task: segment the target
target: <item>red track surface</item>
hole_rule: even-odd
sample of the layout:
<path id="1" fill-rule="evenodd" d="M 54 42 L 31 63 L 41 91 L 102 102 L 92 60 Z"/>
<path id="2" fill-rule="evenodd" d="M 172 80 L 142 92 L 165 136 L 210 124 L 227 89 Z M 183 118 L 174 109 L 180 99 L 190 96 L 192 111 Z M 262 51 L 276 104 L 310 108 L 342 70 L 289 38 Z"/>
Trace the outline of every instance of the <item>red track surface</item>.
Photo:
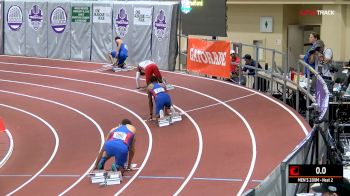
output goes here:
<path id="1" fill-rule="evenodd" d="M 91 72 L 100 68 L 102 64 L 2 56 L 0 56 L 0 103 L 18 108 L 34 114 L 49 123 L 56 130 L 59 140 L 58 149 L 52 160 L 40 174 L 15 193 L 21 195 L 56 195 L 62 193 L 88 171 L 95 159 L 101 144 L 101 136 L 98 126 L 106 133 L 122 119 L 126 117 L 132 120 L 138 130 L 137 136 L 136 153 L 134 160 L 140 167 L 143 162 L 139 175 L 134 171 L 126 173 L 127 179 L 120 185 L 101 188 L 89 182 L 89 178 L 85 178 L 66 193 L 73 195 L 111 195 L 127 185 L 122 193 L 126 195 L 172 195 L 183 185 L 180 193 L 186 195 L 230 195 L 237 194 L 241 188 L 246 190 L 259 184 L 256 180 L 263 180 L 280 162 L 306 135 L 294 117 L 283 108 L 260 94 L 235 86 L 211 80 L 166 72 L 165 76 L 172 84 L 176 85 L 176 89 L 170 92 L 174 104 L 188 113 L 189 117 L 184 116 L 184 120 L 169 127 L 159 128 L 154 124 L 148 123 L 152 136 L 148 132 L 143 123 L 134 115 L 115 104 L 126 107 L 144 119 L 148 117 L 147 97 L 135 91 L 134 71 L 114 73 L 109 71 Z M 9 160 L 0 170 L 0 195 L 7 194 L 19 187 L 39 171 L 53 155 L 56 142 L 54 135 L 47 125 L 27 114 L 0 106 L 0 114 L 4 119 L 14 138 L 15 148 Z M 256 142 L 256 161 L 253 162 L 253 139 L 253 135 Z M 310 128 L 299 115 L 295 114 L 309 130 Z M 136 177 L 130 184 L 126 184 L 132 177 Z M 227 101 L 225 106 L 218 101 Z M 188 183 L 183 184 L 188 176 Z M 248 127 L 253 131 L 251 136 Z M 249 183 L 244 186 L 245 179 Z"/>

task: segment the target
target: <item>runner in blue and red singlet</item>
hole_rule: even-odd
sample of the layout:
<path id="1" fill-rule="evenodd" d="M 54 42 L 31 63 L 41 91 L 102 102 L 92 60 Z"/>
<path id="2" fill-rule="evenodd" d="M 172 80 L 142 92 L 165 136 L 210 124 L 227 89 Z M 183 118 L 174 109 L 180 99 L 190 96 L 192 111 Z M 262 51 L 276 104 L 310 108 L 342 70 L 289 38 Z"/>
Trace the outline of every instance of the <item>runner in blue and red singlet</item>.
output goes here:
<path id="1" fill-rule="evenodd" d="M 149 105 L 150 113 L 150 119 L 154 118 L 153 117 L 153 104 L 152 97 L 153 97 L 156 107 L 156 117 L 159 118 L 160 110 L 163 110 L 165 115 L 166 113 L 167 115 L 167 110 L 172 106 L 172 102 L 170 97 L 168 93 L 166 91 L 166 87 L 158 83 L 158 79 L 154 76 L 153 75 L 150 79 L 150 84 L 147 86 L 146 90 L 148 94 Z"/>
<path id="2" fill-rule="evenodd" d="M 111 157 L 115 157 L 115 164 L 112 165 L 112 170 L 118 170 L 124 172 L 124 165 L 127 161 L 128 165 L 128 168 L 130 168 L 130 165 L 135 152 L 135 139 L 136 127 L 132 126 L 130 120 L 124 119 L 119 126 L 112 129 L 106 136 L 106 141 L 103 148 L 98 157 L 96 164 L 95 169 L 104 169 L 105 162 Z M 127 158 L 129 153 L 129 159 Z"/>

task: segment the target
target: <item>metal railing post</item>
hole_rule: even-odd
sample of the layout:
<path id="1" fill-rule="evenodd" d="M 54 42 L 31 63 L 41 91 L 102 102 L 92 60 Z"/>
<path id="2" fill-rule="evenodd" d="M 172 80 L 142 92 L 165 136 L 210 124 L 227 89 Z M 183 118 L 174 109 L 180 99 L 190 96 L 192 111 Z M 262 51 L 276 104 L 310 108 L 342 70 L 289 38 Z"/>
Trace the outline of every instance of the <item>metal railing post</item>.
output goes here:
<path id="1" fill-rule="evenodd" d="M 286 182 L 287 184 L 286 179 L 286 164 L 287 163 L 283 162 L 282 161 L 280 169 L 281 175 L 281 196 L 286 196 Z"/>
<path id="2" fill-rule="evenodd" d="M 298 61 L 297 63 L 297 72 L 296 74 L 298 75 L 294 75 L 294 78 L 297 77 L 296 83 L 297 83 L 296 99 L 296 111 L 299 112 L 299 102 L 300 96 L 299 92 L 300 86 L 299 88 L 300 76 L 299 78 L 300 74 L 299 76 L 300 70 L 300 65 Z"/>
<path id="3" fill-rule="evenodd" d="M 241 77 L 243 77 L 242 74 L 243 74 L 242 71 L 242 60 L 241 58 L 239 65 L 238 64 L 239 68 L 239 73 L 238 78 L 239 76 L 238 82 L 239 80 L 239 85 L 241 85 Z M 238 54 L 240 59 L 242 56 L 242 45 L 240 42 L 238 45 L 239 49 Z M 246 82 L 247 84 L 247 79 Z"/>
<path id="4" fill-rule="evenodd" d="M 306 120 L 309 124 L 310 117 L 309 114 L 310 116 L 309 112 L 310 113 L 308 108 L 310 105 L 310 100 L 309 96 L 306 96 L 306 109 L 307 107 L 306 112 Z M 311 70 L 307 69 L 307 95 L 310 95 L 310 71 Z"/>
<path id="5" fill-rule="evenodd" d="M 259 47 L 257 45 L 256 48 L 255 55 L 256 59 L 256 63 L 254 73 L 255 73 L 254 76 L 254 89 L 257 90 L 258 90 L 258 82 L 259 84 L 258 77 L 258 73 L 257 75 L 258 70 L 258 66 L 259 62 L 258 57 L 259 59 L 259 53 L 258 55 L 259 51 Z"/>
<path id="6" fill-rule="evenodd" d="M 275 67 L 275 58 L 276 52 L 274 49 L 272 52 L 272 64 L 271 71 L 270 75 L 271 73 L 270 82 L 270 95 L 273 95 L 273 75 Z"/>
<path id="7" fill-rule="evenodd" d="M 287 83 L 287 79 L 288 65 L 289 64 L 285 63 L 286 59 L 285 57 L 283 60 L 282 58 L 282 66 L 284 67 L 283 80 L 283 102 L 286 103 L 286 97 Z"/>
<path id="8" fill-rule="evenodd" d="M 182 32 L 182 24 L 181 9 L 181 0 L 179 0 L 179 4 L 178 15 L 179 21 L 178 26 L 179 34 L 178 38 L 179 36 L 179 47 L 178 51 L 179 59 L 179 63 L 178 70 L 181 71 L 181 65 L 182 67 L 181 63 L 182 65 L 181 60 L 181 48 L 182 44 L 181 46 Z"/>

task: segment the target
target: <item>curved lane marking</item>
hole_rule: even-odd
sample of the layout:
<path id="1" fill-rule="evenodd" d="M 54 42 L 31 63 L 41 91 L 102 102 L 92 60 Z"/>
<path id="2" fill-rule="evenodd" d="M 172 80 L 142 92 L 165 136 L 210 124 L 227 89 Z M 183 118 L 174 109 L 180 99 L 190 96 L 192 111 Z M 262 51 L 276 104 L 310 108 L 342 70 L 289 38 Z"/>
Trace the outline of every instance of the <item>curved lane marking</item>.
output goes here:
<path id="1" fill-rule="evenodd" d="M 50 129 L 54 136 L 55 140 L 55 146 L 53 151 L 49 159 L 40 170 L 36 173 L 28 180 L 24 183 L 11 192 L 6 195 L 11 195 L 15 193 L 21 189 L 36 178 L 52 161 L 56 154 L 59 146 L 59 140 L 58 135 L 56 131 L 48 122 L 36 115 L 27 111 L 9 105 L 1 104 L 0 105 L 1 106 L 6 107 L 29 115 L 37 119 L 46 125 Z M 6 93 L 8 93 L 1 90 L 0 91 Z"/>
<path id="2" fill-rule="evenodd" d="M 152 136 L 152 134 L 148 125 L 143 121 L 141 117 L 134 112 L 127 108 L 121 105 L 106 99 L 92 95 L 76 91 L 49 86 L 42 85 L 31 83 L 17 81 L 0 79 L 0 81 L 5 82 L 29 85 L 46 88 L 63 91 L 81 95 L 89 97 L 103 101 L 111 104 L 123 109 L 127 111 L 136 117 L 145 127 L 147 131 L 149 138 L 149 144 L 147 152 L 144 160 L 139 169 L 135 174 L 133 178 L 128 181 L 128 183 L 123 187 L 127 187 L 139 174 L 145 166 L 148 160 L 152 150 L 153 141 Z M 66 193 L 73 188 L 83 179 L 86 174 L 85 174 L 81 176 L 82 177 L 67 189 L 60 194 L 61 195 L 65 194 Z"/>
<path id="3" fill-rule="evenodd" d="M 7 129 L 5 129 L 5 133 L 6 133 L 9 139 L 10 145 L 8 150 L 6 154 L 2 160 L 0 162 L 0 168 L 2 168 L 4 166 L 11 156 L 14 148 L 14 144 L 13 139 L 11 132 Z M 4 104 L 0 104 L 1 106 Z"/>
<path id="4" fill-rule="evenodd" d="M 248 91 L 255 93 L 267 99 L 276 104 L 282 108 L 290 114 L 297 122 L 302 129 L 305 135 L 309 134 L 305 126 L 297 116 L 288 108 L 282 104 L 268 96 L 261 93 L 245 87 L 237 85 L 222 81 L 209 78 L 206 78 L 187 74 L 174 72 L 165 71 L 163 71 L 172 74 L 176 74 L 191 77 L 218 82 L 228 85 Z M 85 72 L 100 74 L 106 75 L 110 75 L 116 77 L 121 77 L 130 78 L 134 79 L 134 77 L 127 76 L 114 74 L 103 73 L 85 70 L 77 69 L 66 68 L 58 67 L 60 68 L 54 67 L 37 65 L 29 64 L 9 63 L 5 62 L 0 62 L 0 63 L 9 64 L 19 65 L 26 66 L 41 67 L 55 69 L 69 70 Z M 242 194 L 247 184 L 244 183 L 239 192 L 240 193 Z M 245 182 L 249 181 L 249 179 L 246 181 Z"/>
<path id="5" fill-rule="evenodd" d="M 114 88 L 120 89 L 131 92 L 136 93 L 143 95 L 147 94 L 143 93 L 133 90 L 115 86 L 99 83 L 88 81 L 69 78 L 63 77 L 53 76 L 49 75 L 37 74 L 27 73 L 21 72 L 3 71 L 6 72 L 14 73 L 18 74 L 31 75 L 45 77 L 49 77 L 61 79 L 74 81 L 92 84 L 104 86 Z M 173 106 L 180 111 L 189 118 L 189 119 L 195 127 L 197 132 L 199 145 L 196 161 L 195 162 L 195 166 L 199 164 L 201 157 L 203 149 L 203 141 L 201 131 L 198 125 L 193 119 L 191 119 L 193 118 L 180 108 L 175 105 Z M 119 194 L 126 189 L 129 185 L 139 174 L 142 170 L 146 163 L 150 154 L 150 151 L 149 151 L 147 159 L 137 172 L 132 179 L 130 179 L 126 185 L 115 194 Z M 150 144 L 152 145 L 152 136 L 150 130 L 149 133 L 149 137 L 151 137 L 150 142 L 151 140 Z M 11 82 L 10 80 L 4 80 L 0 79 L 0 81 Z M 61 89 L 54 87 L 48 87 L 54 89 L 59 90 Z M 40 85 L 36 84 L 32 84 L 38 86 L 47 87 L 47 86 Z M 18 82 L 19 83 L 27 84 L 31 84 L 32 83 Z M 66 90 L 64 91 L 68 91 L 74 93 L 77 91 L 72 91 L 64 89 Z M 191 178 L 191 176 L 187 176 L 186 180 Z M 91 96 L 90 95 L 83 93 L 81 93 L 87 96 Z M 142 119 L 142 123 L 146 123 L 143 121 Z M 107 100 L 105 100 L 109 102 L 111 101 Z M 97 96 L 92 96 L 95 97 Z"/>
<path id="6" fill-rule="evenodd" d="M 248 172 L 247 176 L 243 184 L 245 187 L 248 183 L 254 168 L 256 160 L 256 146 L 255 137 L 252 130 L 250 126 L 247 122 L 244 117 L 235 110 L 233 108 L 222 101 L 208 95 L 183 87 L 182 88 L 209 98 L 227 107 L 236 114 L 238 114 L 239 118 L 244 119 L 243 121 L 246 126 L 248 129 L 251 138 L 253 151 L 252 158 L 249 171 Z M 135 79 L 132 77 L 128 76 L 114 75 L 116 74 L 101 73 L 97 72 L 78 69 L 62 68 L 35 65 L 25 64 L 19 64 L 23 66 L 38 67 L 57 69 L 70 70 L 99 74 L 108 75 L 116 77 L 122 76 L 121 77 L 129 78 Z M 13 73 L 17 73 L 27 75 L 31 75 L 48 77 L 57 78 L 76 81 L 83 81 L 81 80 L 75 79 L 62 77 L 58 76 L 55 76 L 40 74 L 27 73 L 10 71 L 0 70 L 0 71 L 4 72 Z M 185 184 L 182 184 L 178 190 L 177 189 L 176 194 L 178 194 L 180 189 L 181 191 L 188 182 L 194 173 L 194 172 L 198 166 L 197 161 L 199 164 L 200 157 L 197 156 L 197 160 L 188 177 L 185 181 Z M 128 90 L 142 94 L 144 94 L 143 93 L 136 91 L 128 89 Z M 102 83 L 91 82 L 87 82 L 90 83 L 96 84 L 100 84 Z M 105 86 L 112 86 L 110 85 L 102 84 Z M 117 88 L 124 89 L 126 88 L 118 87 Z M 15 63 L 14 63 L 14 65 L 20 65 Z M 243 189 L 242 191 L 240 190 L 239 192 L 243 192 Z M 199 153 L 202 154 L 202 152 Z M 179 87 L 181 86 L 176 86 Z"/>
<path id="7" fill-rule="evenodd" d="M 42 98 L 24 94 L 9 91 L 1 90 L 0 91 L 1 92 L 14 95 L 26 97 L 43 101 L 55 104 L 69 109 L 78 113 L 86 118 L 92 122 L 97 128 L 100 134 L 101 143 L 100 150 L 101 150 L 103 146 L 104 136 L 103 132 L 101 128 L 98 124 L 97 122 L 96 122 L 90 117 L 84 113 L 76 109 L 64 104 L 54 101 Z M 14 191 L 8 194 L 10 195 L 14 193 L 24 186 L 25 185 L 27 184 L 43 171 L 48 165 L 47 163 L 36 175 L 32 177 L 30 181 L 28 181 L 23 185 Z M 78 181 L 81 181 L 85 175 L 87 175 L 91 170 L 94 166 L 94 162 L 90 167 L 82 176 Z M 51 158 L 52 158 L 51 160 L 53 159 L 53 155 Z M 56 138 L 56 135 L 55 136 Z M 57 149 L 56 150 L 57 152 Z"/>

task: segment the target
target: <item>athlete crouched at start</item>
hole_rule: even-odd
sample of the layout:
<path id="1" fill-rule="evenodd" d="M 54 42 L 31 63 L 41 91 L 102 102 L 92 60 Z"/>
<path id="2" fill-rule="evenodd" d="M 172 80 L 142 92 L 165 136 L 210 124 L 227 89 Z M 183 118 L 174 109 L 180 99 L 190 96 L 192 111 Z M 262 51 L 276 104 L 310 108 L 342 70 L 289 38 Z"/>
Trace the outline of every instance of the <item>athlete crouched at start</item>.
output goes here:
<path id="1" fill-rule="evenodd" d="M 110 60 L 113 65 L 113 71 L 115 71 L 119 68 L 124 68 L 125 66 L 125 62 L 128 56 L 128 50 L 127 46 L 119 36 L 118 35 L 115 39 L 116 47 L 117 45 L 115 52 L 114 50 L 110 52 L 108 56 Z"/>
<path id="2" fill-rule="evenodd" d="M 166 91 L 166 87 L 162 84 L 158 83 L 158 78 L 157 80 L 156 76 L 150 76 L 150 81 L 146 89 L 148 96 L 149 108 L 150 114 L 150 118 L 148 119 L 153 119 L 153 100 L 156 107 L 155 110 L 155 117 L 158 118 L 164 118 L 164 116 L 169 114 L 169 109 L 170 109 L 175 113 L 174 109 L 172 106 L 172 102 L 170 96 Z"/>
<path id="3" fill-rule="evenodd" d="M 146 60 L 141 62 L 138 64 L 136 75 L 136 87 L 139 88 L 140 88 L 140 76 L 145 74 L 146 86 L 150 84 L 150 80 L 152 76 L 155 76 L 157 78 L 158 82 L 163 83 L 163 79 L 158 67 L 156 63 L 150 60 Z"/>
<path id="4" fill-rule="evenodd" d="M 118 127 L 112 128 L 110 132 L 106 135 L 105 142 L 103 148 L 99 154 L 96 162 L 95 169 L 103 170 L 106 162 L 110 157 L 114 157 L 115 162 L 112 166 L 112 171 L 119 171 L 124 172 L 124 166 L 127 161 L 127 169 L 131 169 L 131 162 L 134 156 L 135 150 L 135 141 L 136 141 L 135 137 L 136 129 L 131 123 L 131 121 L 127 119 L 123 119 Z"/>

